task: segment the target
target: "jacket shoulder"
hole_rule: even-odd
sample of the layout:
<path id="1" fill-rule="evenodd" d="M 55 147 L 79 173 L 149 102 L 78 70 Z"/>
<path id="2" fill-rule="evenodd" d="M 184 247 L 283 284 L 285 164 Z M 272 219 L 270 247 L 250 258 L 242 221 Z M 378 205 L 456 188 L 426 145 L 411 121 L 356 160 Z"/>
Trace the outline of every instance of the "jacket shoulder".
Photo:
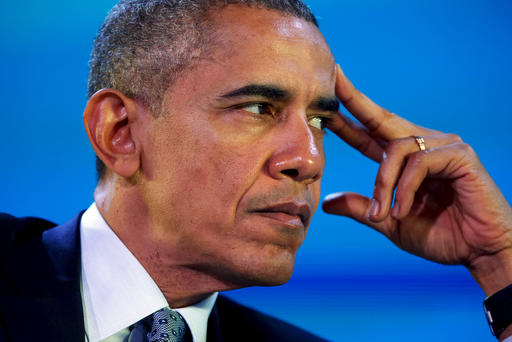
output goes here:
<path id="1" fill-rule="evenodd" d="M 238 303 L 224 296 L 219 295 L 216 305 L 218 312 L 220 328 L 225 341 L 319 341 L 327 341 L 300 328 L 284 321 Z"/>
<path id="2" fill-rule="evenodd" d="M 41 235 L 45 231 L 57 225 L 50 221 L 44 219 L 33 217 L 23 217 L 19 218 L 5 213 L 0 213 L 0 257 L 4 257 L 6 255 L 17 245 Z"/>
<path id="3" fill-rule="evenodd" d="M 29 341 L 40 332 L 44 330 L 44 336 L 38 340 L 51 341 L 83 341 L 84 332 L 80 286 L 80 259 L 79 230 L 80 214 L 65 224 L 58 226 L 49 221 L 32 217 L 17 218 L 6 214 L 0 214 L 0 342 L 3 337 L 13 341 Z M 18 317 L 39 317 L 28 324 Z"/>

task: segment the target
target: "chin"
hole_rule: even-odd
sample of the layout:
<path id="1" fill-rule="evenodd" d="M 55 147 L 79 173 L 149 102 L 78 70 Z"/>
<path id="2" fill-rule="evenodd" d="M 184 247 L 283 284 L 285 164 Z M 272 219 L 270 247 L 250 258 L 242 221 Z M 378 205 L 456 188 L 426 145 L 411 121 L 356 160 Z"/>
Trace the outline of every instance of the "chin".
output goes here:
<path id="1" fill-rule="evenodd" d="M 276 286 L 285 284 L 292 277 L 295 261 L 295 253 L 287 249 L 278 248 L 279 252 L 274 251 L 274 253 L 264 253 L 261 255 L 263 251 L 260 250 L 257 254 L 248 256 L 245 263 L 237 265 L 238 271 L 237 281 L 240 283 L 240 287 L 259 286 Z"/>

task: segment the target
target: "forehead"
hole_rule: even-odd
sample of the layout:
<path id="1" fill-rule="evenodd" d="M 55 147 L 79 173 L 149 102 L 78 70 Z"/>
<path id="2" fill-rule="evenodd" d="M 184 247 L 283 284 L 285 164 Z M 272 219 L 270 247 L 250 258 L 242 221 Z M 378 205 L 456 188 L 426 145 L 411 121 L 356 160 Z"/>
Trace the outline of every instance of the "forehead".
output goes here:
<path id="1" fill-rule="evenodd" d="M 332 54 L 324 38 L 316 26 L 300 18 L 277 11 L 258 8 L 252 8 L 242 5 L 232 5 L 212 14 L 212 19 L 215 29 L 214 40 L 217 45 L 216 53 L 217 57 L 230 58 L 251 59 L 253 66 L 259 61 L 266 63 L 279 58 L 274 64 L 288 61 L 292 63 L 300 59 L 302 67 L 320 68 L 330 63 L 334 63 Z"/>
<path id="2" fill-rule="evenodd" d="M 210 17 L 212 28 L 210 47 L 199 63 L 195 64 L 193 70 L 186 72 L 174 86 L 174 90 L 179 92 L 179 83 L 196 82 L 199 73 L 201 80 L 208 83 L 210 91 L 226 92 L 231 88 L 240 87 L 250 83 L 275 84 L 287 89 L 294 93 L 310 94 L 310 97 L 334 94 L 335 68 L 334 59 L 328 45 L 316 26 L 302 19 L 278 11 L 250 7 L 243 5 L 230 5 L 221 9 L 212 11 Z M 195 84 L 194 90 L 199 92 L 202 88 Z"/>
<path id="3" fill-rule="evenodd" d="M 209 13 L 209 19 L 216 25 L 216 29 L 226 34 L 229 32 L 236 36 L 239 34 L 245 36 L 278 35 L 282 38 L 296 38 L 305 37 L 311 34 L 315 36 L 315 40 L 322 40 L 324 39 L 315 25 L 305 20 L 278 10 L 272 10 L 260 7 L 251 7 L 246 5 L 238 4 L 216 8 Z"/>

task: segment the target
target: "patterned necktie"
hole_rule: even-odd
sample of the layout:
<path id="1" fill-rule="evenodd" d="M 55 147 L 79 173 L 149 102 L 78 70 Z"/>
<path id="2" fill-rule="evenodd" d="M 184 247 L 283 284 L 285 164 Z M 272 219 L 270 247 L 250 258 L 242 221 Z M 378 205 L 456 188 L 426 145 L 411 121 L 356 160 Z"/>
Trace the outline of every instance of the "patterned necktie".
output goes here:
<path id="1" fill-rule="evenodd" d="M 192 338 L 190 330 L 187 325 L 182 316 L 177 312 L 168 308 L 164 308 L 156 312 L 135 324 L 130 334 L 125 341 L 130 342 L 191 342 Z"/>
<path id="2" fill-rule="evenodd" d="M 183 318 L 178 312 L 165 308 L 155 312 L 153 315 L 153 320 L 151 328 L 147 336 L 149 342 L 183 342 L 187 341 L 187 331 L 189 336 L 191 334 L 188 331 L 186 323 Z"/>

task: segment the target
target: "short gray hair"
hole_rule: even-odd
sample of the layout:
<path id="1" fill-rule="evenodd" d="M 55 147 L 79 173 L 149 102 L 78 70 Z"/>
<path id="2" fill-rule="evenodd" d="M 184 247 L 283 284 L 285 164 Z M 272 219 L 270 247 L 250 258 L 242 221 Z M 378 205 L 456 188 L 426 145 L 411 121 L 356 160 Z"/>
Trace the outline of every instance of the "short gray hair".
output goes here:
<path id="1" fill-rule="evenodd" d="M 184 69 L 190 65 L 196 57 L 200 57 L 204 51 L 210 47 L 211 29 L 207 15 L 214 7 L 221 8 L 226 5 L 237 4 L 279 11 L 289 15 L 301 18 L 318 26 L 317 20 L 309 8 L 300 0 L 136 0 L 122 0 L 112 8 L 102 25 L 95 40 L 89 64 L 88 94 L 89 98 L 100 89 L 107 88 L 116 89 L 125 95 L 139 100 L 150 108 L 155 116 L 160 113 L 164 93 L 176 80 Z M 105 165 L 97 158 L 98 179 L 102 178 L 105 172 Z"/>

